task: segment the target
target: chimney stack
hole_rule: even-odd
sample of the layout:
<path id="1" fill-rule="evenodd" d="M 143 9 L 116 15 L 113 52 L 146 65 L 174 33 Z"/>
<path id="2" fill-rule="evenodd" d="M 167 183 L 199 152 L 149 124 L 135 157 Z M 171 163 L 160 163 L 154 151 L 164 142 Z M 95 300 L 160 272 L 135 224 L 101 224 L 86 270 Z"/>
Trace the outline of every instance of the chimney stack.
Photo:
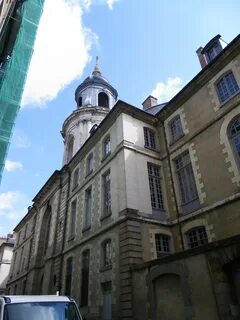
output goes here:
<path id="1" fill-rule="evenodd" d="M 203 48 L 201 47 L 199 47 L 196 51 L 197 54 L 201 65 L 202 69 L 208 64 L 204 54 L 202 54 L 202 52 Z"/>
<path id="2" fill-rule="evenodd" d="M 143 110 L 146 110 L 158 104 L 158 99 L 150 95 L 144 100 L 143 104 L 142 102 Z"/>

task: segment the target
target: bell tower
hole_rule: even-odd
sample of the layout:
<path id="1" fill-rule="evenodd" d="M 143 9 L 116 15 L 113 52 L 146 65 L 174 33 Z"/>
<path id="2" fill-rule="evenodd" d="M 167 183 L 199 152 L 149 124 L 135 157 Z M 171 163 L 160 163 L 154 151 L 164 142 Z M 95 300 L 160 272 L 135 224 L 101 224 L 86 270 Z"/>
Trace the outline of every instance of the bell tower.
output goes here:
<path id="1" fill-rule="evenodd" d="M 96 64 L 91 75 L 86 78 L 77 88 L 75 92 L 75 99 L 77 107 L 68 118 L 64 121 L 61 133 L 64 139 L 64 148 L 63 165 L 67 164 L 82 146 L 89 136 L 92 131 L 97 127 L 117 101 L 118 93 L 110 84 L 106 78 L 102 76 L 99 66 L 97 56 L 96 60 Z"/>

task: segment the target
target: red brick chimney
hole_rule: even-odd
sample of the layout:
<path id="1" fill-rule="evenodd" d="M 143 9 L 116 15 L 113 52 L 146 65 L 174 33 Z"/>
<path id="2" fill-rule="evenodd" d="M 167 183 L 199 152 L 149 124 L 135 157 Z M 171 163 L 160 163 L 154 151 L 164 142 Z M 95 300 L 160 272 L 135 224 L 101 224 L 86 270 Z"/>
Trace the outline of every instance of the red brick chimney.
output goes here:
<path id="1" fill-rule="evenodd" d="M 158 104 L 158 99 L 150 95 L 144 100 L 143 104 L 142 102 L 143 110 L 145 110 L 154 106 Z"/>

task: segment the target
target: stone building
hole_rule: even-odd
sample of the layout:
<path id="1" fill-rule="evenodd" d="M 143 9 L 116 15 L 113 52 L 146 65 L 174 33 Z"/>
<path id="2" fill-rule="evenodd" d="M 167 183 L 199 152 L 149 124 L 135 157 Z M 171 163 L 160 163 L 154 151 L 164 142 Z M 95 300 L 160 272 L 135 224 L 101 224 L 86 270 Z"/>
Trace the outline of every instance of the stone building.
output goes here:
<path id="1" fill-rule="evenodd" d="M 6 285 L 7 283 L 10 270 L 11 261 L 12 257 L 12 253 L 14 245 L 15 239 L 12 234 L 8 234 L 7 237 L 0 237 L 0 294 L 4 294 L 6 289 Z"/>
<path id="2" fill-rule="evenodd" d="M 97 64 L 93 73 L 76 90 L 77 108 L 64 123 L 62 133 L 65 141 L 64 164 L 61 170 L 55 171 L 33 200 L 33 205 L 20 223 L 16 226 L 17 240 L 8 288 L 9 293 L 45 294 L 58 292 L 74 297 L 87 319 L 212 319 L 240 319 L 240 212 L 239 208 L 240 190 L 240 35 L 223 49 L 219 36 L 215 36 L 205 47 L 197 50 L 202 69 L 169 103 L 158 105 L 154 97 L 150 96 L 144 101 L 142 110 L 119 100 L 112 109 L 117 97 L 117 92 L 102 75 Z"/>

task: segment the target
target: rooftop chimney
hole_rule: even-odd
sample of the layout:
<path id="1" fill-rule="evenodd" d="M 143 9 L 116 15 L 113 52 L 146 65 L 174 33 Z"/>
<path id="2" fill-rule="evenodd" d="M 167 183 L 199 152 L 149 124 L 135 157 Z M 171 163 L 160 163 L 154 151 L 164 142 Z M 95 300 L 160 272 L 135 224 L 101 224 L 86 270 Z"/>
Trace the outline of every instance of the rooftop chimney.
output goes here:
<path id="1" fill-rule="evenodd" d="M 204 54 L 202 54 L 202 52 L 203 48 L 201 47 L 199 47 L 196 51 L 197 54 L 202 68 L 203 68 L 207 65 L 207 61 Z"/>
<path id="2" fill-rule="evenodd" d="M 158 104 L 158 99 L 150 95 L 144 100 L 143 104 L 142 102 L 143 110 L 146 110 Z"/>

